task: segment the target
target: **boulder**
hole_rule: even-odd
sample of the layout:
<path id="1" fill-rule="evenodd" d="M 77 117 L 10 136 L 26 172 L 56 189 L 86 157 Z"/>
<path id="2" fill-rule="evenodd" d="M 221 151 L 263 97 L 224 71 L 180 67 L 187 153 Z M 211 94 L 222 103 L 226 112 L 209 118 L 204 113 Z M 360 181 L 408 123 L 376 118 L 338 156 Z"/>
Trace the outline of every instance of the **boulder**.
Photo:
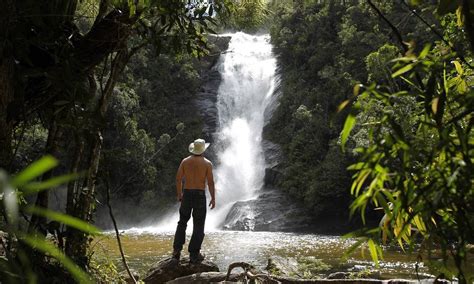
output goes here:
<path id="1" fill-rule="evenodd" d="M 219 69 L 219 60 L 221 56 L 228 48 L 231 37 L 223 36 L 211 36 L 208 38 L 210 46 L 210 54 L 206 56 L 201 60 L 197 61 L 195 65 L 201 77 L 202 83 L 194 98 L 194 106 L 202 120 L 202 136 L 206 141 L 213 142 L 213 134 L 217 131 L 218 117 L 218 111 L 216 106 L 218 91 L 221 81 L 221 75 Z M 211 152 L 211 161 L 213 157 Z"/>
<path id="2" fill-rule="evenodd" d="M 147 272 L 147 276 L 143 279 L 144 283 L 155 284 L 161 283 L 165 283 L 171 280 L 181 277 L 199 273 L 208 272 L 218 272 L 219 270 L 216 264 L 206 260 L 202 262 L 197 264 L 193 264 L 189 263 L 189 258 L 183 258 L 178 262 L 171 258 L 167 258 L 162 260 L 157 263 Z"/>
<path id="3" fill-rule="evenodd" d="M 281 276 L 299 276 L 299 267 L 298 262 L 295 258 L 289 257 L 285 258 L 278 256 L 272 256 L 272 257 L 268 259 L 268 262 L 265 270 L 272 275 Z"/>
<path id="4" fill-rule="evenodd" d="M 228 281 L 225 281 L 227 273 L 221 272 L 205 272 L 201 273 L 193 274 L 192 275 L 181 277 L 167 282 L 167 284 L 186 284 L 190 283 L 197 284 L 220 283 L 242 283 L 244 275 L 240 274 L 231 274 Z"/>
<path id="5" fill-rule="evenodd" d="M 353 278 L 352 273 L 348 272 L 335 272 L 328 275 L 327 279 L 348 279 Z"/>
<path id="6" fill-rule="evenodd" d="M 302 205 L 288 196 L 282 191 L 275 189 L 266 189 L 261 191 L 259 195 L 254 199 L 236 202 L 232 207 L 225 219 L 223 226 L 226 230 L 257 231 L 275 231 L 298 232 L 311 231 L 315 230 L 311 214 L 304 209 Z"/>
<path id="7" fill-rule="evenodd" d="M 122 280 L 126 283 L 128 284 L 135 283 L 130 277 L 127 271 L 125 270 L 126 271 L 122 271 L 119 275 Z M 136 270 L 132 269 L 130 269 L 131 274 L 132 274 L 136 281 L 140 280 L 140 275 Z"/>

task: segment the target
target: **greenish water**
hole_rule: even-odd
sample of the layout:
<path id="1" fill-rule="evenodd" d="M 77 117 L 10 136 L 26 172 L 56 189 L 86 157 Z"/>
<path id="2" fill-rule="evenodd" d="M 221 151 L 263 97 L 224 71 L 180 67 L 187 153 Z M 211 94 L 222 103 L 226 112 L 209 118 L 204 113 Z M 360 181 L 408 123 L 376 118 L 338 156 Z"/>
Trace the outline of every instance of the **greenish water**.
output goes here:
<path id="1" fill-rule="evenodd" d="M 405 253 L 396 249 L 384 249 L 384 259 L 382 260 L 378 269 L 370 260 L 369 251 L 365 250 L 357 252 L 346 260 L 341 258 L 354 241 L 335 236 L 274 232 L 215 231 L 207 234 L 203 244 L 203 251 L 208 259 L 216 263 L 221 271 L 225 271 L 230 263 L 240 261 L 248 262 L 261 269 L 265 268 L 270 257 L 279 257 L 295 268 L 294 276 L 305 277 L 324 277 L 333 272 L 344 271 L 359 273 L 375 272 L 373 277 L 382 278 L 426 278 L 430 273 L 429 269 L 422 263 L 417 263 L 417 255 Z M 137 231 L 130 230 L 123 232 L 121 237 L 123 245 L 130 267 L 138 271 L 142 275 L 150 268 L 152 264 L 170 255 L 172 251 L 173 233 Z M 107 234 L 93 241 L 96 260 L 101 261 L 114 261 L 118 267 L 122 267 L 118 248 L 114 234 Z M 470 270 L 474 272 L 474 263 L 470 263 Z"/>

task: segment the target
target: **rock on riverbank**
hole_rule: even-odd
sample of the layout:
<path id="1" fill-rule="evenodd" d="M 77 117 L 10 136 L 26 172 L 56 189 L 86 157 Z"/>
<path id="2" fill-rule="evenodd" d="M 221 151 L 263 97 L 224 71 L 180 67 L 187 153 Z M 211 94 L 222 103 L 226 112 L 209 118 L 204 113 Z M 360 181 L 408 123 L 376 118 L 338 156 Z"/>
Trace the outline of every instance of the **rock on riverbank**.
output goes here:
<path id="1" fill-rule="evenodd" d="M 167 258 L 162 260 L 157 263 L 148 271 L 147 276 L 143 279 L 145 283 L 150 284 L 159 284 L 167 282 L 181 277 L 199 273 L 210 272 L 219 272 L 219 269 L 216 264 L 206 260 L 205 259 L 202 263 L 194 264 L 189 263 L 189 258 L 183 258 L 178 262 L 177 262 L 171 258 Z"/>

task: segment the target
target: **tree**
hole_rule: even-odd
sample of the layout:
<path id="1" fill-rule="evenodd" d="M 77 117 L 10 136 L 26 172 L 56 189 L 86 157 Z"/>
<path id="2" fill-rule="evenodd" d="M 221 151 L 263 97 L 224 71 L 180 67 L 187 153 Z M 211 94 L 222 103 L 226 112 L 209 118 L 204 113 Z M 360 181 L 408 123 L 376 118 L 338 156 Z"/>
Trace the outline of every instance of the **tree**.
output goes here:
<path id="1" fill-rule="evenodd" d="M 473 71 L 468 59 L 473 57 L 474 45 L 468 55 L 455 52 L 454 45 L 443 38 L 433 46 L 427 45 L 418 53 L 409 47 L 404 54 L 396 59 L 391 78 L 404 82 L 397 91 L 386 85 L 372 84 L 364 87 L 361 93 L 356 95 L 353 111 L 360 110 L 356 121 L 355 112 L 348 115 L 342 134 L 342 145 L 346 143 L 349 132 L 357 121 L 367 129 L 368 145 L 357 149 L 357 162 L 350 167 L 355 173 L 351 191 L 356 198 L 351 206 L 351 213 L 359 212 L 364 220 L 366 207 L 373 205 L 382 207 L 386 215 L 383 223 L 378 227 L 359 232 L 368 242 L 372 257 L 376 262 L 383 252 L 376 244 L 384 244 L 391 240 L 398 242 L 401 247 L 415 248 L 416 240 L 421 239 L 420 253 L 426 251 L 429 258 L 424 260 L 437 272 L 450 276 L 456 275 L 460 283 L 468 283 L 465 267 L 467 252 L 466 245 L 474 241 L 474 213 L 471 209 L 474 203 L 473 173 L 474 143 L 473 121 L 474 109 L 474 94 L 472 82 Z M 471 38 L 472 22 L 466 22 L 472 15 L 468 1 L 463 1 L 463 6 L 455 5 L 458 10 L 458 25 L 464 25 L 467 38 Z M 442 249 L 443 264 L 431 260 L 433 247 Z M 437 13 L 444 13 L 448 1 L 440 1 Z M 449 25 L 454 18 L 444 18 L 445 25 Z M 448 261 L 454 261 L 455 269 L 451 270 Z"/>
<path id="2" fill-rule="evenodd" d="M 212 31 L 210 23 L 217 23 L 212 14 L 217 10 L 221 16 L 226 16 L 229 1 L 216 1 L 212 4 L 191 9 L 180 0 L 164 1 L 76 1 L 50 1 L 40 5 L 35 1 L 2 1 L 0 52 L 2 56 L 0 76 L 0 167 L 10 167 L 12 156 L 12 131 L 20 122 L 39 117 L 48 130 L 48 136 L 45 152 L 62 158 L 71 172 L 85 172 L 84 178 L 71 182 L 68 186 L 67 213 L 87 222 L 91 222 L 95 203 L 95 191 L 103 140 L 102 136 L 108 108 L 117 82 L 130 58 L 143 47 L 153 44 L 157 51 L 184 50 L 197 56 L 203 55 L 206 50 L 206 40 L 204 34 Z M 66 252 L 82 265 L 86 265 L 87 234 L 70 228 L 67 235 Z M 45 232 L 46 219 L 42 216 L 33 216 L 30 225 L 30 231 Z M 36 205 L 47 209 L 49 200 L 47 191 L 38 192 Z M 42 179 L 47 180 L 52 174 L 46 172 Z M 73 155 L 67 155 L 68 150 L 72 150 Z"/>

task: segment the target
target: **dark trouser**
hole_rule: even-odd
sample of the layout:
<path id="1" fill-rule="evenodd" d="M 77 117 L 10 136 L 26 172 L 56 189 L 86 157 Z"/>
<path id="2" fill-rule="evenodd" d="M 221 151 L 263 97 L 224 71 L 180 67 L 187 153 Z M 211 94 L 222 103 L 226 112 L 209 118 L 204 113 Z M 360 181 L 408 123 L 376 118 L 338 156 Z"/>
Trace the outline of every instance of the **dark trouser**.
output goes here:
<path id="1" fill-rule="evenodd" d="M 191 190 L 185 189 L 183 192 L 183 197 L 181 203 L 180 210 L 179 208 L 180 217 L 175 234 L 173 247 L 175 251 L 181 251 L 185 242 L 185 234 L 187 225 L 192 213 L 193 219 L 193 233 L 188 248 L 189 253 L 192 255 L 197 255 L 200 251 L 204 236 L 204 229 L 206 214 L 206 198 L 204 190 Z"/>

